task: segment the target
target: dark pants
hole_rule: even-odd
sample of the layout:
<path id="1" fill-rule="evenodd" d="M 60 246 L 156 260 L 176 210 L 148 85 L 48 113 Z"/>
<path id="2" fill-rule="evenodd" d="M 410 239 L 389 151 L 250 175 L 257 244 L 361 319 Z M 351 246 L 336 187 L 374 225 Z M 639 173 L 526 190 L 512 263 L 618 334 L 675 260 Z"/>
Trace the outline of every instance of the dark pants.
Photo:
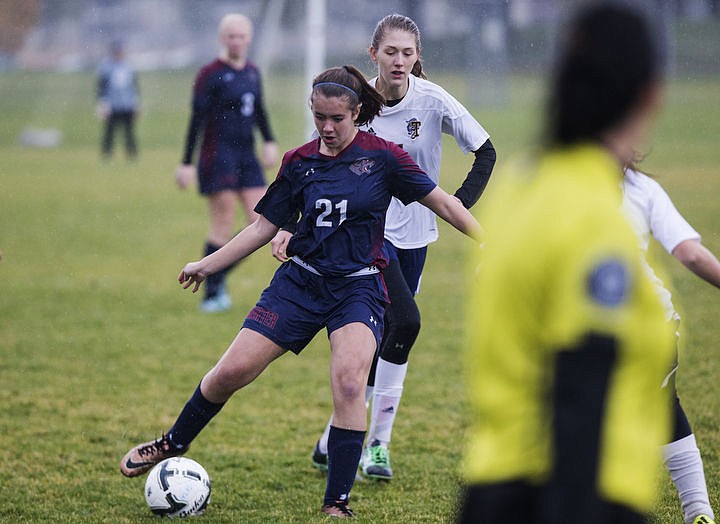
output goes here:
<path id="1" fill-rule="evenodd" d="M 115 133 L 118 126 L 124 128 L 125 142 L 126 151 L 129 158 L 135 158 L 137 155 L 137 145 L 134 132 L 135 111 L 112 111 L 106 120 L 102 144 L 102 153 L 104 157 L 109 157 L 112 153 Z"/>

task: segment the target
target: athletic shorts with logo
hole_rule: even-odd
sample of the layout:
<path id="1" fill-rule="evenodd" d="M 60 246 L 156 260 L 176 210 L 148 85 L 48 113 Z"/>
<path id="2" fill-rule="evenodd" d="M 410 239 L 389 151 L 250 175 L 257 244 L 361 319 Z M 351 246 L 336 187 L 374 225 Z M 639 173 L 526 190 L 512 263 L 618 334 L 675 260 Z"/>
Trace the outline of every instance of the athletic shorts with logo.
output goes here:
<path id="1" fill-rule="evenodd" d="M 299 354 L 312 339 L 323 327 L 327 328 L 328 335 L 337 329 L 353 322 L 361 322 L 370 328 L 375 337 L 378 347 L 382 338 L 384 310 L 389 301 L 382 273 L 351 277 L 327 277 L 315 274 L 292 261 L 287 261 L 277 270 L 269 285 L 262 293 L 256 305 L 246 317 L 243 327 L 259 332 L 286 350 Z"/>

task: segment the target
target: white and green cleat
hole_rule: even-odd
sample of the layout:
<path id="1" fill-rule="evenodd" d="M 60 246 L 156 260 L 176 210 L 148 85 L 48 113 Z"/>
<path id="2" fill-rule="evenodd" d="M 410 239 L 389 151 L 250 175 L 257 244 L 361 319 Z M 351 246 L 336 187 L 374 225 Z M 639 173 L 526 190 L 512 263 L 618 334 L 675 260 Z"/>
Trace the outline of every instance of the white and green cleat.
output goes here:
<path id="1" fill-rule="evenodd" d="M 698 515 L 693 521 L 693 524 L 715 524 L 714 520 L 708 516 L 704 514 L 700 514 L 702 515 Z"/>
<path id="2" fill-rule="evenodd" d="M 369 446 L 365 448 L 361 460 L 361 468 L 364 475 L 370 478 L 380 480 L 390 480 L 394 477 L 390 464 L 389 452 L 388 448 L 376 440 Z"/>

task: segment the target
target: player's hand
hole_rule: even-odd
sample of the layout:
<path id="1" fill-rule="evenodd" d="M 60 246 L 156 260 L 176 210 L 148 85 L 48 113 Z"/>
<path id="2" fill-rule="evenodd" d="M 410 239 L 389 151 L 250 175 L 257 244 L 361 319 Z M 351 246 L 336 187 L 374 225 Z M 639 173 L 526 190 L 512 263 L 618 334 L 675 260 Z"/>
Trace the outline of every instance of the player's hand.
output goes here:
<path id="1" fill-rule="evenodd" d="M 207 276 L 207 273 L 203 271 L 201 262 L 192 262 L 185 265 L 178 277 L 178 281 L 182 285 L 184 290 L 194 285 L 192 291 L 193 293 L 197 292 L 201 284 Z"/>
<path id="2" fill-rule="evenodd" d="M 278 148 L 276 142 L 265 142 L 262 147 L 261 160 L 262 166 L 266 169 L 272 168 L 276 164 L 278 160 Z"/>
<path id="3" fill-rule="evenodd" d="M 293 235 L 289 232 L 281 229 L 270 242 L 272 250 L 272 254 L 278 261 L 284 262 L 289 259 L 286 254 L 287 250 L 287 246 L 290 239 Z"/>
<path id="4" fill-rule="evenodd" d="M 181 164 L 176 168 L 175 175 L 175 179 L 177 184 L 180 189 L 184 189 L 191 185 L 195 182 L 196 178 L 196 169 L 194 165 Z"/>

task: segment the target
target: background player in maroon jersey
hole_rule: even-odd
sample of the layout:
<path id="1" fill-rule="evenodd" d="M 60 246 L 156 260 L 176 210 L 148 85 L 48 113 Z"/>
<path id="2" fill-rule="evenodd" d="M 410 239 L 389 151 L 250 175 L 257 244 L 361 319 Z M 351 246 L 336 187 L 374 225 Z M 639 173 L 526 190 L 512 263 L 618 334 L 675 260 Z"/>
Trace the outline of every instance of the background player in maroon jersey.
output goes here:
<path id="1" fill-rule="evenodd" d="M 212 253 L 224 245 L 233 236 L 238 201 L 242 205 L 248 225 L 258 217 L 253 209 L 265 191 L 266 184 L 262 169 L 255 154 L 254 129 L 258 128 L 264 140 L 261 155 L 262 167 L 269 168 L 277 162 L 277 149 L 264 105 L 260 70 L 247 57 L 252 38 L 253 28 L 251 21 L 242 14 L 227 14 L 219 24 L 219 36 L 223 49 L 219 57 L 202 68 L 196 77 L 193 89 L 192 110 L 182 162 L 176 171 L 176 180 L 180 188 L 185 188 L 197 178 L 200 193 L 208 198 L 210 226 L 205 245 L 205 255 Z M 207 313 L 227 310 L 232 302 L 225 289 L 226 275 L 230 267 L 207 278 L 205 286 L 205 297 L 200 308 Z M 193 154 L 198 136 L 203 133 L 197 170 L 193 164 Z"/>

